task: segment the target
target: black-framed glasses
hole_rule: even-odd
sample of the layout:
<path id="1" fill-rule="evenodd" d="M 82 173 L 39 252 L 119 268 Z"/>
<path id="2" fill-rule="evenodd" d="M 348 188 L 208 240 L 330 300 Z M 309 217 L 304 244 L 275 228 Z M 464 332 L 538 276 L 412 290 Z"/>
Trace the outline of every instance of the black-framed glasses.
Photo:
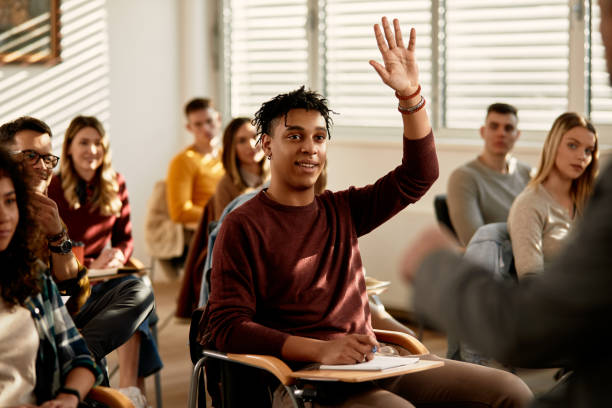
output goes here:
<path id="1" fill-rule="evenodd" d="M 21 154 L 22 156 L 29 164 L 34 165 L 41 159 L 42 159 L 47 168 L 52 169 L 56 167 L 59 161 L 60 157 L 56 156 L 52 154 L 41 154 L 34 150 L 28 149 L 18 151 L 12 153 L 16 154 Z"/>

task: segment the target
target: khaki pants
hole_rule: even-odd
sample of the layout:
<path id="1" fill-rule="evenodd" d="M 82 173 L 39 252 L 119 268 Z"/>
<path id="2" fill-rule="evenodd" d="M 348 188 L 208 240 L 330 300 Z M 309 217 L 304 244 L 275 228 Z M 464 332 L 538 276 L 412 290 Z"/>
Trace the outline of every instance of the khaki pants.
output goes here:
<path id="1" fill-rule="evenodd" d="M 533 395 L 527 386 L 519 377 L 505 371 L 458 361 L 443 359 L 432 354 L 421 358 L 429 360 L 444 361 L 445 365 L 438 368 L 377 381 L 357 384 L 337 383 L 326 386 L 334 387 L 333 394 L 338 400 L 326 405 L 315 403 L 311 406 L 319 408 L 371 407 L 392 408 L 396 407 L 409 408 L 415 407 L 496 408 L 525 407 L 531 402 Z M 281 385 L 274 393 L 273 408 L 293 407 L 291 400 Z"/>

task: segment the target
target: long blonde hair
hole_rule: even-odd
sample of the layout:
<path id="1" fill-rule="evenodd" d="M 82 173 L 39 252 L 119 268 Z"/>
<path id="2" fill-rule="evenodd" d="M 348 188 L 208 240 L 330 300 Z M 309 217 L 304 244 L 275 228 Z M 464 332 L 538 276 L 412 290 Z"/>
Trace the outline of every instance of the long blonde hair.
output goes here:
<path id="1" fill-rule="evenodd" d="M 246 117 L 236 117 L 226 127 L 223 134 L 223 145 L 222 162 L 226 172 L 228 173 L 234 185 L 242 191 L 247 189 L 248 187 L 245 181 L 242 177 L 239 170 L 240 163 L 236 153 L 236 135 L 239 129 L 245 124 L 251 122 L 251 119 Z M 262 182 L 268 178 L 269 168 L 265 157 L 263 157 L 259 163 L 261 170 L 261 178 Z"/>
<path id="2" fill-rule="evenodd" d="M 77 190 L 79 182 L 83 182 L 76 171 L 71 155 L 68 153 L 72 142 L 78 132 L 87 127 L 95 129 L 100 135 L 104 153 L 102 164 L 96 171 L 93 179 L 94 189 L 91 205 L 91 211 L 98 209 L 103 216 L 120 215 L 122 204 L 118 194 L 119 188 L 117 180 L 117 175 L 111 165 L 111 152 L 108 138 L 102 124 L 96 117 L 88 116 L 77 116 L 70 123 L 65 133 L 60 164 L 61 182 L 65 197 L 71 209 L 78 209 L 82 204 Z"/>
<path id="3" fill-rule="evenodd" d="M 563 137 L 567 132 L 576 127 L 581 127 L 593 133 L 595 137 L 595 143 L 591 161 L 580 177 L 572 181 L 570 191 L 570 195 L 578 215 L 582 214 L 585 206 L 594 186 L 598 170 L 598 159 L 599 155 L 598 146 L 598 138 L 597 133 L 594 127 L 588 119 L 578 113 L 572 112 L 565 112 L 557 118 L 548 134 L 543 146 L 539 167 L 535 177 L 530 181 L 529 186 L 534 186 L 542 184 L 548 177 L 552 171 L 555 165 L 556 156 Z"/>

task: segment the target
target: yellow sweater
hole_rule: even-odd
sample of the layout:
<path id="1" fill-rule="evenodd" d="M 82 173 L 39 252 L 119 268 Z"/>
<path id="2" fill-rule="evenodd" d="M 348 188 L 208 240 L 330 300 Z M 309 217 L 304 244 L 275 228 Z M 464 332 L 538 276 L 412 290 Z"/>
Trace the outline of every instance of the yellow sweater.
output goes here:
<path id="1" fill-rule="evenodd" d="M 174 157 L 170 163 L 167 176 L 167 196 L 168 208 L 171 219 L 175 222 L 186 224 L 199 222 L 206 204 L 215 191 L 217 184 L 224 174 L 220 153 L 214 157 L 209 154 L 203 155 L 190 147 Z"/>

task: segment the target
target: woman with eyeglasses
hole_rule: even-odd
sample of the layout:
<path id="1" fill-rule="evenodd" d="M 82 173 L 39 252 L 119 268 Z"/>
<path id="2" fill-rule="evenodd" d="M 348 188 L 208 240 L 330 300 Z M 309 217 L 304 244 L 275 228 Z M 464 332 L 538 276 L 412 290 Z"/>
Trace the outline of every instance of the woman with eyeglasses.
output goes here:
<path id="1" fill-rule="evenodd" d="M 16 161 L 4 149 L 0 148 L 0 263 L 2 267 L 0 277 L 0 332 L 0 407 L 27 404 L 39 404 L 62 408 L 75 407 L 95 383 L 100 383 L 103 377 L 69 315 L 45 264 L 38 259 L 29 246 L 44 238 L 28 209 L 31 197 L 27 192 L 25 177 Z"/>
<path id="2" fill-rule="evenodd" d="M 65 133 L 59 174 L 54 175 L 49 188 L 49 195 L 57 204 L 61 216 L 68 228 L 72 240 L 84 242 L 84 264 L 91 269 L 115 268 L 123 266 L 129 259 L 133 251 L 133 243 L 128 194 L 123 177 L 112 168 L 110 144 L 102 124 L 96 117 L 77 116 L 70 123 Z M 154 340 L 149 329 L 149 319 L 145 319 L 131 339 L 118 348 L 120 377 L 119 383 L 120 391 L 131 397 L 137 406 L 146 405 L 144 397 L 144 378 L 160 370 L 162 365 Z M 75 320 L 78 326 L 79 320 L 89 305 L 115 286 L 127 279 L 137 279 L 133 277 L 113 279 L 93 286 L 90 298 Z"/>

